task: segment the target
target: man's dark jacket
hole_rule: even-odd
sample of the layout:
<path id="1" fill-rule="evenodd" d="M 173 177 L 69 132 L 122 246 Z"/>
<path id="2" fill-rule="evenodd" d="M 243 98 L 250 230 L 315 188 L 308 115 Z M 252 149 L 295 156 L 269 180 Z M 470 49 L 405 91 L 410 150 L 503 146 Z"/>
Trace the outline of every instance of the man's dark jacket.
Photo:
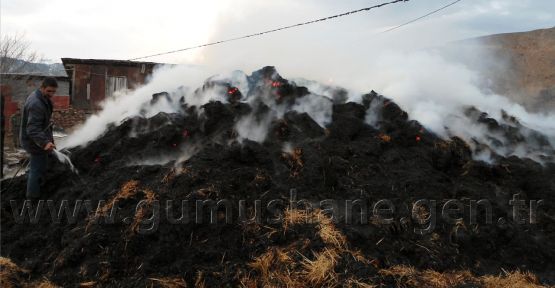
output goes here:
<path id="1" fill-rule="evenodd" d="M 53 103 L 37 89 L 37 90 L 29 95 L 24 105 L 21 128 L 21 145 L 28 153 L 35 154 L 44 154 L 49 153 L 43 149 L 47 143 L 50 142 L 54 143 L 53 139 L 52 128 L 50 124 L 51 117 L 53 110 Z"/>

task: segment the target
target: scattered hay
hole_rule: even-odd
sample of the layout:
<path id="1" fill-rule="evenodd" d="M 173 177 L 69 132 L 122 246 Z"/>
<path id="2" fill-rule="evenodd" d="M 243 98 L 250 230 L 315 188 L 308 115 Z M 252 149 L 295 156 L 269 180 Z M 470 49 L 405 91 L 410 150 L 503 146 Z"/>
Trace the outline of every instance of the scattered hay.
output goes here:
<path id="1" fill-rule="evenodd" d="M 283 219 L 283 228 L 284 232 L 288 231 L 289 227 L 290 226 L 306 224 L 311 223 L 309 222 L 312 218 L 309 212 L 305 210 L 297 209 L 291 209 L 287 208 L 284 212 Z"/>
<path id="2" fill-rule="evenodd" d="M 300 252 L 310 250 L 310 243 L 308 239 L 303 243 L 298 241 L 284 248 L 278 247 L 273 247 L 263 254 L 255 258 L 249 265 L 259 276 L 254 278 L 251 273 L 238 276 L 242 285 L 246 287 L 333 287 L 339 285 L 340 277 L 335 271 L 341 257 L 352 257 L 356 261 L 368 265 L 373 263 L 365 258 L 361 252 L 348 249 L 346 236 L 336 227 L 331 218 L 326 215 L 320 210 L 311 211 L 296 209 L 287 209 L 284 214 L 283 230 L 287 231 L 291 225 L 311 223 L 315 224 L 316 231 L 326 246 L 319 251 L 309 252 L 314 257 L 306 257 Z M 356 279 L 351 279 L 350 287 L 373 287 Z M 299 257 L 305 258 L 299 262 Z"/>
<path id="3" fill-rule="evenodd" d="M 464 271 L 449 272 L 441 273 L 431 270 L 425 270 L 421 275 L 422 278 L 420 283 L 427 286 L 436 287 L 446 287 L 444 288 L 452 287 L 468 283 L 474 283 L 473 274 L 466 270 Z"/>
<path id="4" fill-rule="evenodd" d="M 474 275 L 468 270 L 456 271 L 450 271 L 441 273 L 433 270 L 418 271 L 412 267 L 399 265 L 384 269 L 379 270 L 379 274 L 383 276 L 390 276 L 394 278 L 398 286 L 407 287 L 419 287 L 446 288 L 460 286 L 467 284 L 488 288 L 538 288 L 542 287 L 537 277 L 531 273 L 518 271 L 508 273 L 504 276 L 494 276 L 490 275 L 478 277 Z"/>
<path id="5" fill-rule="evenodd" d="M 324 287 L 329 287 L 336 286 L 338 282 L 338 274 L 334 271 L 340 257 L 339 252 L 335 249 L 326 249 L 319 253 L 314 253 L 314 260 L 306 258 L 299 263 L 292 257 L 292 253 L 298 253 L 297 251 L 291 252 L 287 252 L 283 249 L 279 248 L 273 248 L 256 258 L 256 259 L 248 265 L 260 275 L 254 278 L 250 275 L 241 277 L 240 281 L 244 287 Z"/>
<path id="6" fill-rule="evenodd" d="M 204 277 L 204 275 L 202 271 L 198 271 L 195 280 L 195 287 L 198 288 L 204 288 L 206 287 Z"/>
<path id="7" fill-rule="evenodd" d="M 312 285 L 329 287 L 332 286 L 336 286 L 338 278 L 337 274 L 334 270 L 339 258 L 338 250 L 332 249 L 326 249 L 320 253 L 315 253 L 316 259 L 312 261 L 306 258 L 302 263 L 304 270 L 305 279 Z"/>
<path id="8" fill-rule="evenodd" d="M 426 221 L 430 216 L 430 211 L 423 205 L 417 204 L 413 206 L 412 214 L 415 216 L 416 220 L 421 221 Z"/>
<path id="9" fill-rule="evenodd" d="M 0 269 L 0 273 L 11 272 L 26 272 L 27 270 L 22 269 L 14 263 L 11 260 L 11 259 L 3 257 L 0 257 L 0 266 L 2 269 L 1 271 Z"/>
<path id="10" fill-rule="evenodd" d="M 18 287 L 19 283 L 21 283 L 25 274 L 30 271 L 21 268 L 14 263 L 8 258 L 0 257 L 0 286 L 8 288 L 14 287 Z"/>
<path id="11" fill-rule="evenodd" d="M 392 138 L 392 137 L 386 134 L 381 133 L 377 136 L 376 136 L 381 142 L 386 143 L 387 143 L 391 142 Z"/>
<path id="12" fill-rule="evenodd" d="M 249 264 L 250 267 L 256 270 L 260 273 L 260 278 L 266 283 L 270 282 L 269 281 L 269 277 L 270 273 L 274 260 L 275 256 L 273 255 L 275 254 L 274 250 L 270 250 L 256 258 L 254 261 Z"/>
<path id="13" fill-rule="evenodd" d="M 138 191 L 139 185 L 139 181 L 133 180 L 126 182 L 121 188 L 119 192 L 112 198 L 110 202 L 107 203 L 101 210 L 101 212 L 105 213 L 102 215 L 104 215 L 115 205 L 117 201 L 128 199 L 134 196 L 135 196 Z"/>
<path id="14" fill-rule="evenodd" d="M 100 207 L 93 216 L 88 218 L 88 223 L 87 223 L 85 231 L 88 231 L 91 225 L 96 222 L 97 219 L 108 215 L 108 212 L 112 210 L 115 204 L 119 201 L 131 198 L 138 192 L 139 182 L 135 180 L 132 180 L 127 182 L 121 187 L 119 192 L 108 202 L 104 206 Z"/>
<path id="15" fill-rule="evenodd" d="M 172 169 L 162 178 L 161 183 L 166 185 L 170 183 L 173 179 L 175 179 L 176 174 L 175 169 Z"/>
<path id="16" fill-rule="evenodd" d="M 290 177 L 294 178 L 300 175 L 300 173 L 302 170 L 304 166 L 303 156 L 303 152 L 301 148 L 297 147 L 292 150 L 293 151 L 287 152 L 283 152 L 282 154 L 282 158 L 286 161 L 288 166 L 290 169 Z"/>
<path id="17" fill-rule="evenodd" d="M 125 183 L 120 190 L 121 191 L 117 194 L 117 198 L 119 198 L 126 199 L 135 194 L 137 190 L 139 185 L 139 181 L 135 180 L 132 180 Z"/>
<path id="18" fill-rule="evenodd" d="M 370 264 L 372 264 L 376 269 L 378 266 L 378 262 L 376 259 L 372 260 L 368 260 L 362 253 L 360 250 L 346 250 L 355 260 L 362 263 L 367 265 Z"/>
<path id="19" fill-rule="evenodd" d="M 241 277 L 240 281 L 244 287 L 303 287 L 305 282 L 300 279 L 300 273 L 296 271 L 296 266 L 298 266 L 288 252 L 280 248 L 272 248 L 257 258 L 248 265 L 259 273 L 259 277 L 252 278 L 250 274 L 247 276 Z"/>
<path id="20" fill-rule="evenodd" d="M 469 283 L 475 283 L 475 279 L 470 272 L 466 271 L 449 272 L 441 273 L 431 270 L 419 271 L 412 267 L 401 265 L 393 266 L 386 269 L 382 269 L 377 272 L 383 276 L 389 276 L 393 277 L 399 286 L 414 287 L 423 287 L 446 288 Z"/>
<path id="21" fill-rule="evenodd" d="M 285 268 L 285 271 L 293 263 L 293 259 L 289 255 L 289 254 L 282 249 L 278 248 L 273 248 L 255 259 L 254 261 L 249 264 L 250 267 L 256 270 L 260 273 L 261 277 L 260 277 L 265 285 L 269 285 L 273 279 L 283 279 L 283 275 L 280 275 L 279 270 Z"/>
<path id="22" fill-rule="evenodd" d="M 347 243 L 347 239 L 343 233 L 337 229 L 331 218 L 325 215 L 320 209 L 314 212 L 314 216 L 318 222 L 319 235 L 324 242 L 325 243 L 333 246 L 340 249 L 346 249 Z"/>
<path id="23" fill-rule="evenodd" d="M 504 276 L 489 276 L 491 275 L 481 277 L 482 282 L 485 288 L 495 288 L 499 287 L 512 288 L 538 288 L 543 287 L 540 282 L 537 276 L 531 273 L 526 271 L 523 272 L 518 270 L 507 274 Z"/>
<path id="24" fill-rule="evenodd" d="M 387 269 L 380 269 L 379 273 L 386 276 L 393 276 L 406 277 L 414 275 L 417 273 L 415 269 L 414 268 L 409 266 L 397 265 L 398 266 L 393 266 Z"/>
<path id="25" fill-rule="evenodd" d="M 137 232 L 137 230 L 140 224 L 148 213 L 148 210 L 151 206 L 153 202 L 156 198 L 156 195 L 152 190 L 148 189 L 144 189 L 143 192 L 145 196 L 144 195 L 145 204 L 143 204 L 137 212 L 134 218 L 133 222 L 130 226 L 130 230 L 133 232 Z"/>
<path id="26" fill-rule="evenodd" d="M 8 258 L 0 257 L 0 287 L 5 288 L 13 288 L 17 287 L 32 288 L 56 288 L 61 287 L 51 283 L 48 279 L 44 278 L 41 280 L 30 282 L 28 281 L 29 277 L 29 271 L 21 268 Z"/>
<path id="27" fill-rule="evenodd" d="M 106 204 L 99 208 L 93 216 L 88 218 L 86 227 L 85 231 L 88 231 L 91 225 L 96 222 L 99 218 L 107 216 L 114 207 L 119 201 L 126 200 L 135 197 L 140 190 L 144 195 L 144 199 L 146 202 L 137 212 L 130 227 L 130 231 L 136 232 L 139 225 L 144 218 L 147 214 L 148 209 L 156 198 L 156 194 L 152 190 L 148 189 L 139 189 L 139 181 L 132 180 L 127 182 L 120 188 L 119 192 L 110 199 Z"/>
<path id="28" fill-rule="evenodd" d="M 284 213 L 283 226 L 284 231 L 288 230 L 289 225 L 309 224 L 316 223 L 319 235 L 323 241 L 327 244 L 337 248 L 344 249 L 346 248 L 347 239 L 336 227 L 331 218 L 326 215 L 319 209 L 312 211 L 297 209 L 286 209 Z"/>
<path id="29" fill-rule="evenodd" d="M 45 279 L 45 280 L 38 282 L 34 282 L 28 285 L 27 286 L 27 287 L 42 288 L 60 288 L 60 286 L 58 286 Z"/>
<path id="30" fill-rule="evenodd" d="M 190 172 L 189 168 L 185 167 L 177 167 L 172 169 L 162 178 L 161 183 L 167 185 L 172 181 L 174 180 L 176 176 L 184 174 L 188 174 Z"/>
<path id="31" fill-rule="evenodd" d="M 265 171 L 265 170 L 260 169 L 256 169 L 257 171 L 257 173 L 255 177 L 251 183 L 257 184 L 258 183 L 262 183 L 270 179 L 271 178 Z"/>
<path id="32" fill-rule="evenodd" d="M 358 280 L 354 279 L 350 278 L 352 279 L 348 279 L 345 284 L 346 284 L 345 287 L 365 288 L 375 288 L 379 286 L 364 283 Z"/>
<path id="33" fill-rule="evenodd" d="M 182 288 L 187 287 L 187 285 L 185 281 L 182 277 L 178 277 L 174 278 L 148 278 L 148 280 L 149 280 L 163 288 Z"/>
<path id="34" fill-rule="evenodd" d="M 218 197 L 218 192 L 216 188 L 212 183 L 211 185 L 205 188 L 198 189 L 198 190 L 192 193 L 196 194 L 199 197 L 206 198 L 210 198 L 214 196 Z"/>

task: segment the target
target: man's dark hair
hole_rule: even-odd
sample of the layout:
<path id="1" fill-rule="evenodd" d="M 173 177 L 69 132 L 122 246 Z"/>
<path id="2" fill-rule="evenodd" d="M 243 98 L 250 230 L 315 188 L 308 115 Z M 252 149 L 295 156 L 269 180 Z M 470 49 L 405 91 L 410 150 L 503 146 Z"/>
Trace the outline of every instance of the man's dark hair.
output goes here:
<path id="1" fill-rule="evenodd" d="M 45 88 L 48 87 L 53 87 L 57 88 L 58 86 L 56 79 L 52 77 L 46 77 L 42 82 L 41 87 Z"/>

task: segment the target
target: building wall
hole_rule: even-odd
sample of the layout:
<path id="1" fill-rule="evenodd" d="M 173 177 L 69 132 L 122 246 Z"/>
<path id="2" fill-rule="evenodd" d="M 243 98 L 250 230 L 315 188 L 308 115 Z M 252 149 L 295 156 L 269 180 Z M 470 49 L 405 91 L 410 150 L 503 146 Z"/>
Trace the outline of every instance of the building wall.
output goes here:
<path id="1" fill-rule="evenodd" d="M 86 119 L 90 116 L 90 111 L 81 109 L 77 109 L 72 107 L 68 107 L 67 109 L 55 109 L 52 115 L 52 119 L 55 124 L 57 128 L 62 128 L 65 133 L 71 133 L 75 128 L 84 123 Z"/>
<path id="2" fill-rule="evenodd" d="M 5 119 L 5 125 L 6 131 L 10 131 L 10 119 L 13 114 L 15 114 L 18 108 L 18 103 L 12 99 L 12 90 L 11 86 L 2 84 L 1 86 L 0 84 L 0 93 L 2 98 L 4 98 L 4 107 L 2 107 L 4 111 L 3 112 Z"/>
<path id="3" fill-rule="evenodd" d="M 95 110 L 99 108 L 99 104 L 106 98 L 106 85 L 107 77 L 127 77 L 127 89 L 134 89 L 145 83 L 147 78 L 152 74 L 153 66 L 146 65 L 143 71 L 141 66 L 135 67 L 119 66 L 115 66 L 96 64 L 72 64 L 73 73 L 70 77 L 73 82 L 71 94 L 71 105 L 80 109 L 91 109 Z"/>
<path id="4" fill-rule="evenodd" d="M 25 102 L 26 98 L 35 90 L 39 88 L 42 82 L 42 78 L 30 76 L 28 77 L 22 76 L 14 79 L 12 78 L 3 77 L 2 82 L 3 85 L 10 87 L 10 96 L 12 97 L 12 101 L 18 102 L 21 106 Z M 69 90 L 70 85 L 69 80 L 64 81 L 57 79 L 58 85 L 56 96 L 65 96 L 69 98 Z"/>
<path id="5" fill-rule="evenodd" d="M 25 101 L 28 95 L 25 94 L 27 90 L 19 86 L 11 86 L 15 84 L 20 84 L 23 82 L 12 82 L 9 84 L 3 80 L 4 84 L 0 85 L 0 93 L 4 100 L 4 114 L 6 118 L 5 128 L 8 133 L 11 133 L 12 130 L 10 118 L 16 113 L 18 109 L 22 109 Z M 70 108 L 69 95 L 57 95 L 50 98 L 53 103 L 55 111 L 60 110 L 66 110 Z M 59 89 L 62 82 L 58 81 Z M 34 88 L 29 91 L 33 91 L 37 88 Z M 66 86 L 69 87 L 69 86 L 66 81 Z M 40 80 L 38 83 L 40 84 Z"/>

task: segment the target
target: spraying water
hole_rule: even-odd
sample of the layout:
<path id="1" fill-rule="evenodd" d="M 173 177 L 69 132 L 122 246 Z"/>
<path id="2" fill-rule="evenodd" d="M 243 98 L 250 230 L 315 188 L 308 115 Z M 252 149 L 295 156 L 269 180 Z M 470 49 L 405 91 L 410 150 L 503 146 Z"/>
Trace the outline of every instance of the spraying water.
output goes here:
<path id="1" fill-rule="evenodd" d="M 78 170 L 76 169 L 68 156 L 59 151 L 55 149 L 53 149 L 53 153 L 60 162 L 66 165 L 68 165 L 73 173 L 78 174 Z"/>

